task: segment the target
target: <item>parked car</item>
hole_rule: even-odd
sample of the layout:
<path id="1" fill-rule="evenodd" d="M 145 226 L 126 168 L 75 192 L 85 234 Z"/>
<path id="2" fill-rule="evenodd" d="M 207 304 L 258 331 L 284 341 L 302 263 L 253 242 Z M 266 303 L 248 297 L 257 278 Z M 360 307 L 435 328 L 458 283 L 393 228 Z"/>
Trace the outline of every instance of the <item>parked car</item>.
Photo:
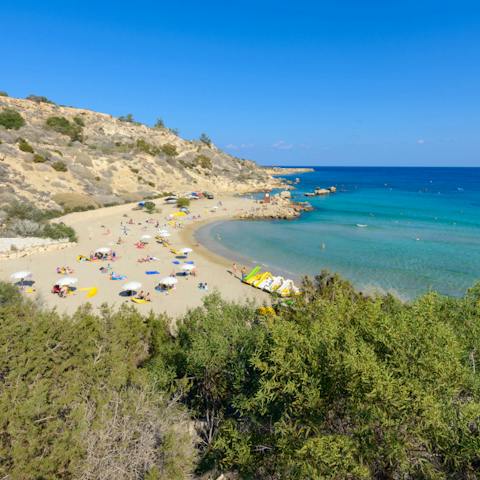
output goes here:
<path id="1" fill-rule="evenodd" d="M 208 199 L 214 199 L 214 195 L 212 193 L 208 192 L 203 192 L 204 197 Z"/>

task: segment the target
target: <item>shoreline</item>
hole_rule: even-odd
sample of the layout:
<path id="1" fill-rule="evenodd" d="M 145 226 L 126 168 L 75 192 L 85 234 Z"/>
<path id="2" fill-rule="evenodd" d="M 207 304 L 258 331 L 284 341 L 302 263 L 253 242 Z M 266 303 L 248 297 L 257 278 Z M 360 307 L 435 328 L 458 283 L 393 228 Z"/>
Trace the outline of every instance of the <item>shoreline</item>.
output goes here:
<path id="1" fill-rule="evenodd" d="M 22 270 L 32 271 L 34 283 L 34 291 L 27 289 L 24 296 L 41 302 L 49 308 L 56 308 L 59 313 L 74 313 L 82 304 L 91 303 L 95 309 L 106 303 L 115 308 L 124 303 L 136 305 L 120 294 L 122 285 L 127 282 L 136 281 L 141 282 L 143 291 L 151 293 L 152 302 L 136 307 L 142 312 L 165 313 L 174 319 L 179 317 L 191 309 L 202 305 L 204 296 L 217 290 L 227 300 L 240 302 L 253 301 L 257 304 L 269 303 L 271 295 L 243 283 L 230 273 L 231 262 L 209 250 L 198 242 L 194 235 L 199 228 L 212 222 L 233 219 L 256 205 L 254 200 L 232 195 L 219 195 L 214 201 L 206 199 L 196 200 L 191 203 L 189 216 L 177 217 L 176 221 L 182 228 L 170 224 L 166 227 L 172 235 L 168 238 L 174 251 L 188 246 L 194 250 L 187 258 L 196 264 L 197 275 L 193 277 L 180 275 L 180 264 L 187 259 L 176 260 L 177 255 L 172 254 L 171 249 L 158 244 L 154 238 L 158 231 L 168 223 L 168 216 L 179 210 L 174 206 L 156 202 L 160 212 L 150 215 L 142 210 L 133 210 L 136 203 L 68 214 L 55 221 L 62 221 L 76 230 L 79 238 L 78 243 L 59 251 L 36 252 L 19 258 L 1 259 L 0 264 L 0 280 L 11 283 L 10 274 Z M 117 260 L 111 263 L 111 271 L 127 277 L 124 281 L 111 281 L 108 273 L 102 274 L 98 267 L 106 267 L 108 262 L 77 262 L 77 255 L 87 255 L 101 247 L 111 247 L 117 254 Z M 51 288 L 62 275 L 55 272 L 58 266 L 68 266 L 74 269 L 73 277 L 78 278 L 77 291 L 65 299 L 51 293 Z M 166 294 L 154 289 L 160 279 L 173 273 L 178 277 L 177 289 Z M 151 239 L 144 249 L 138 250 L 134 244 L 144 235 L 150 235 Z M 122 237 L 121 224 L 130 219 L 133 223 L 128 225 L 129 231 L 128 236 Z M 98 288 L 98 293 L 92 298 L 86 298 L 86 289 Z M 156 261 L 137 263 L 145 256 L 155 257 Z M 202 282 L 208 284 L 208 292 L 197 286 Z M 158 271 L 158 275 L 146 275 L 147 271 Z M 116 244 L 120 236 L 123 240 L 121 244 Z M 158 220 L 159 227 L 154 226 Z"/>

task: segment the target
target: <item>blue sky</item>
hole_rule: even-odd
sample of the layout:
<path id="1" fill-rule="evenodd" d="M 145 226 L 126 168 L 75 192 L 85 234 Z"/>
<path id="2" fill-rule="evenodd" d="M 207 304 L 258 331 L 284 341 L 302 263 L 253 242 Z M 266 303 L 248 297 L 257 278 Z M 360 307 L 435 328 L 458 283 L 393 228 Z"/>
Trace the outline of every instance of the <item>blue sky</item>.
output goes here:
<path id="1" fill-rule="evenodd" d="M 89 108 L 117 115 L 132 113 L 141 122 L 152 123 L 161 116 L 167 125 L 179 129 L 182 136 L 195 139 L 202 132 L 208 133 L 217 145 L 234 154 L 266 164 L 317 165 L 480 165 L 480 4 L 472 1 L 419 0 L 383 1 L 354 0 L 348 1 L 192 1 L 41 1 L 2 0 L 0 15 L 2 28 L 0 89 L 20 98 L 32 93 L 44 95 L 62 104 Z"/>

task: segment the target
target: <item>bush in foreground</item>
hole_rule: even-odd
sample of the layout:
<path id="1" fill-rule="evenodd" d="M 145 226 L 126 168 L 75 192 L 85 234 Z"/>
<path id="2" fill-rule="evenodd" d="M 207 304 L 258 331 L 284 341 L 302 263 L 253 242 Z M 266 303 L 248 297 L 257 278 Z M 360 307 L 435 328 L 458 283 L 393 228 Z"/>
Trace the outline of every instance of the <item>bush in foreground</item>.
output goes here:
<path id="1" fill-rule="evenodd" d="M 105 308 L 100 316 L 83 307 L 72 318 L 62 317 L 53 311 L 39 309 L 29 302 L 18 300 L 14 303 L 3 303 L 4 287 L 0 287 L 1 346 L 0 367 L 2 386 L 0 390 L 0 430 L 2 441 L 0 445 L 0 472 L 3 477 L 29 479 L 48 478 L 117 479 L 139 479 L 148 478 L 161 480 L 186 478 L 194 461 L 193 439 L 187 428 L 184 410 L 178 403 L 161 394 L 154 395 L 139 367 L 147 357 L 151 325 L 130 308 L 115 313 Z"/>
<path id="2" fill-rule="evenodd" d="M 209 478 L 229 471 L 244 479 L 474 479 L 478 473 L 480 444 L 480 284 L 458 300 L 430 293 L 406 305 L 390 296 L 366 298 L 338 277 L 324 273 L 305 285 L 300 298 L 279 301 L 272 309 L 256 309 L 254 305 L 225 302 L 216 293 L 205 298 L 204 307 L 193 309 L 177 322 L 176 335 L 170 334 L 168 318 L 151 314 L 145 317 L 127 306 L 115 312 L 105 307 L 96 315 L 86 306 L 69 318 L 17 298 L 8 301 L 10 287 L 0 284 L 0 346 L 0 369 L 1 375 L 0 408 L 0 473 L 15 478 L 73 478 L 188 479 L 198 451 L 197 475 L 209 471 Z M 198 433 L 199 442 L 189 433 L 187 411 Z"/>

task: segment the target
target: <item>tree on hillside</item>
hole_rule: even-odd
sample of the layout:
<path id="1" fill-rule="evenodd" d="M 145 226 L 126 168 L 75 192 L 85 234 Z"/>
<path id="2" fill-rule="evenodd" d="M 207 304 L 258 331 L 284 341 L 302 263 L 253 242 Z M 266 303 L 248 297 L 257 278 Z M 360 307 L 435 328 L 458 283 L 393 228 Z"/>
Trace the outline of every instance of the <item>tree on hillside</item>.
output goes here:
<path id="1" fill-rule="evenodd" d="M 205 144 L 209 146 L 211 146 L 212 142 L 210 138 L 206 133 L 202 133 L 199 138 L 200 141 Z"/>
<path id="2" fill-rule="evenodd" d="M 165 128 L 165 124 L 163 120 L 164 119 L 158 118 L 154 126 L 154 128 L 156 128 L 160 129 Z"/>

